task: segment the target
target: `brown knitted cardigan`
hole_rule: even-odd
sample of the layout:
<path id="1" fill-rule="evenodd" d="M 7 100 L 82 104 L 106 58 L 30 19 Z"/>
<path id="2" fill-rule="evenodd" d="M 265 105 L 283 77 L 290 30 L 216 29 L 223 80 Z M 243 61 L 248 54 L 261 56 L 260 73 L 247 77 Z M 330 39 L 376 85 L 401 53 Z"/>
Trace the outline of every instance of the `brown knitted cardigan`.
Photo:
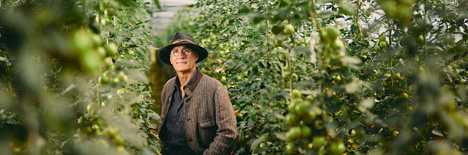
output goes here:
<path id="1" fill-rule="evenodd" d="M 185 95 L 187 95 L 184 101 L 185 119 L 185 130 L 187 143 L 194 152 L 198 154 L 206 154 L 210 155 L 219 154 L 226 155 L 230 153 L 238 136 L 238 133 L 236 125 L 236 120 L 231 102 L 226 89 L 218 80 L 203 74 L 198 70 L 195 80 L 185 89 Z M 165 144 L 166 139 L 164 130 L 160 130 L 164 127 L 166 116 L 170 106 L 175 86 L 176 79 L 175 77 L 167 81 L 163 89 L 161 98 L 162 108 L 161 116 L 162 122 L 158 129 L 159 136 L 163 144 L 162 149 L 165 149 Z"/>

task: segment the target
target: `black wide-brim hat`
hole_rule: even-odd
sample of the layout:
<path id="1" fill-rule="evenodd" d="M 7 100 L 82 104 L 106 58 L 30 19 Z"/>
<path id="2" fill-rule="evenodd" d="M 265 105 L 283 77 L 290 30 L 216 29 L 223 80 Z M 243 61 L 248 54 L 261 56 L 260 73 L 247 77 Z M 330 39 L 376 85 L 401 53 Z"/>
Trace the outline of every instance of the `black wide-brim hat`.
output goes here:
<path id="1" fill-rule="evenodd" d="M 205 59 L 208 55 L 208 51 L 204 48 L 198 45 L 190 35 L 182 32 L 177 32 L 174 36 L 170 43 L 170 45 L 168 45 L 162 48 L 159 52 L 159 58 L 165 63 L 171 65 L 170 59 L 170 55 L 173 48 L 177 46 L 184 45 L 191 49 L 192 51 L 196 52 L 199 58 L 198 59 L 196 63 L 197 63 Z"/>

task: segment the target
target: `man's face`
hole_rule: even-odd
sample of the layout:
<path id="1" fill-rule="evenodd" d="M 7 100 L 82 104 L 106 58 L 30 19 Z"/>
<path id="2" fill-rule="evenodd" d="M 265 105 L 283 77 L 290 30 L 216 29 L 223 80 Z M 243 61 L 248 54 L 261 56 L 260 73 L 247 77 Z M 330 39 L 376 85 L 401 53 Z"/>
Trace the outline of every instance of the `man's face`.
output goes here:
<path id="1" fill-rule="evenodd" d="M 182 72 L 192 70 L 190 69 L 195 68 L 196 64 L 196 62 L 198 59 L 199 58 L 196 52 L 193 51 L 187 47 L 183 45 L 179 46 L 177 46 L 172 49 L 170 56 L 170 61 L 176 72 Z"/>

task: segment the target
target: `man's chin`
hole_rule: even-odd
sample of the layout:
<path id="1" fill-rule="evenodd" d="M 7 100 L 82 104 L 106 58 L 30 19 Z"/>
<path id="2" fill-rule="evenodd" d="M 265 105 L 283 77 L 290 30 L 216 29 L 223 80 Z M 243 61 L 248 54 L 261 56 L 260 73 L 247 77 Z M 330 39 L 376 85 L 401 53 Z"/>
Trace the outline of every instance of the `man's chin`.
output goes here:
<path id="1" fill-rule="evenodd" d="M 187 67 L 181 67 L 176 69 L 174 69 L 178 72 L 187 72 L 191 70 L 191 68 Z"/>

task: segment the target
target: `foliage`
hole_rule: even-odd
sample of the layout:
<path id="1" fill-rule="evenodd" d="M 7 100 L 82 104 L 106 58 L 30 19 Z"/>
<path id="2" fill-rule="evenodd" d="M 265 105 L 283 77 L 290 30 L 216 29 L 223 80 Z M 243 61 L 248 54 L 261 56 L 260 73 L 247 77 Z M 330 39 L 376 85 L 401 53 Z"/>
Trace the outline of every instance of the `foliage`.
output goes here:
<path id="1" fill-rule="evenodd" d="M 468 151 L 467 84 L 467 13 L 465 1 L 442 1 L 436 0 L 416 1 L 394 0 L 368 1 L 346 0 L 335 1 L 275 0 L 232 0 L 228 1 L 206 0 L 193 5 L 193 10 L 179 16 L 187 16 L 183 30 L 193 34 L 200 45 L 209 49 L 211 56 L 199 66 L 203 72 L 218 79 L 227 86 L 237 115 L 240 138 L 236 146 L 235 154 L 262 153 L 266 154 L 279 153 L 323 154 L 364 153 L 416 154 L 437 153 L 454 154 Z"/>
<path id="2" fill-rule="evenodd" d="M 89 0 L 67 1 L 56 0 L 36 1 L 23 1 L 19 0 L 0 4 L 0 102 L 0 150 L 7 154 L 140 154 L 153 154 L 160 151 L 155 132 L 155 121 L 160 118 L 153 110 L 148 76 L 149 66 L 149 51 L 154 48 L 149 26 L 146 24 L 151 12 L 143 1 L 105 0 Z"/>

